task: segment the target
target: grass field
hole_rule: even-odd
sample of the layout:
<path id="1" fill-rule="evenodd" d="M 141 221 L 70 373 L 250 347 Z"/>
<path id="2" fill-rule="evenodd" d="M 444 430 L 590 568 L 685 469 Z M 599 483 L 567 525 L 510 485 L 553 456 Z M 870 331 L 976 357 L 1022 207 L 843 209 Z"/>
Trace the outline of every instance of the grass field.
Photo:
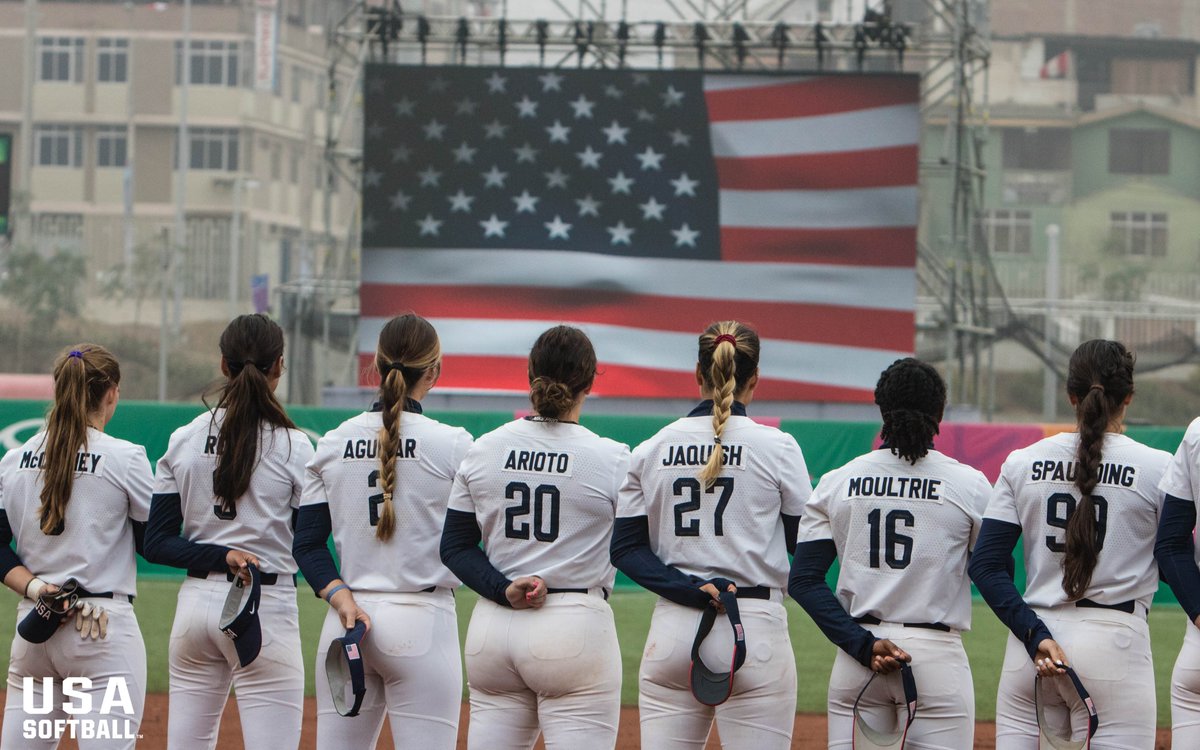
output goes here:
<path id="1" fill-rule="evenodd" d="M 798 711 L 812 713 L 825 713 L 826 689 L 835 649 L 797 605 L 789 600 L 787 606 L 794 652 L 797 658 L 799 692 Z M 148 650 L 148 691 L 164 693 L 168 690 L 167 651 L 179 580 L 141 580 L 135 606 Z M 974 604 L 974 629 L 963 637 L 973 671 L 978 720 L 993 720 L 996 688 L 1003 659 L 1007 631 L 983 604 Z M 623 660 L 623 704 L 637 704 L 637 671 L 655 597 L 642 591 L 618 591 L 610 601 L 616 617 Z M 1169 683 L 1172 666 L 1181 644 L 1186 620 L 1181 610 L 1173 606 L 1156 608 L 1149 617 L 1157 687 L 1159 726 L 1169 726 Z M 308 695 L 313 691 L 313 669 L 316 641 L 328 605 L 313 596 L 309 587 L 300 585 L 299 606 Z M 477 598 L 474 593 L 462 588 L 457 595 L 460 636 L 464 636 L 469 615 Z M 16 619 L 11 614 L 0 619 L 0 643 L 11 643 Z M 0 601 L 10 614 L 15 610 L 16 597 L 5 589 Z M 0 652 L 0 664 L 7 673 L 7 649 Z"/>

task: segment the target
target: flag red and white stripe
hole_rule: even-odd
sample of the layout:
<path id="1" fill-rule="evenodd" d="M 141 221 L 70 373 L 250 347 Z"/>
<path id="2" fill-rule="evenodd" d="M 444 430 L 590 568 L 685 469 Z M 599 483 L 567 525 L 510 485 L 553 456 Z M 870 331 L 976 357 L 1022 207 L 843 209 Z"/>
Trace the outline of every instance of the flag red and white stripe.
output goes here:
<path id="1" fill-rule="evenodd" d="M 390 315 L 409 308 L 428 318 L 439 331 L 445 360 L 439 388 L 523 392 L 528 387 L 524 358 L 539 332 L 560 322 L 581 326 L 593 340 L 602 371 L 592 391 L 597 395 L 686 398 L 694 396 L 697 335 L 713 320 L 734 319 L 753 324 L 762 338 L 759 399 L 869 402 L 880 372 L 895 359 L 913 351 L 917 207 L 918 77 L 886 75 L 793 77 L 709 75 L 702 80 L 718 188 L 720 260 L 652 257 L 543 249 L 367 247 L 363 251 L 360 356 L 364 370 L 369 369 L 379 331 Z"/>

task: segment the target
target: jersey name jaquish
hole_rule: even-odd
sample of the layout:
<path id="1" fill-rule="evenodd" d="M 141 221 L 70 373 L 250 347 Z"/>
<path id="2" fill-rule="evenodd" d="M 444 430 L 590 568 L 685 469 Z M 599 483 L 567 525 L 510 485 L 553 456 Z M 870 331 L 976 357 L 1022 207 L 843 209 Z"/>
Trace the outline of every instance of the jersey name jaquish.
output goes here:
<path id="1" fill-rule="evenodd" d="M 652 550 L 664 562 L 687 574 L 704 578 L 725 577 L 740 585 L 786 588 L 789 565 L 781 514 L 799 516 L 812 489 L 804 458 L 794 438 L 772 427 L 758 424 L 746 416 L 731 416 L 726 423 L 720 446 L 714 445 L 712 419 L 706 416 L 677 419 L 634 450 L 628 479 L 621 492 L 617 516 L 624 518 L 647 515 Z M 706 490 L 698 476 L 713 450 L 722 450 L 723 470 L 713 485 Z"/>

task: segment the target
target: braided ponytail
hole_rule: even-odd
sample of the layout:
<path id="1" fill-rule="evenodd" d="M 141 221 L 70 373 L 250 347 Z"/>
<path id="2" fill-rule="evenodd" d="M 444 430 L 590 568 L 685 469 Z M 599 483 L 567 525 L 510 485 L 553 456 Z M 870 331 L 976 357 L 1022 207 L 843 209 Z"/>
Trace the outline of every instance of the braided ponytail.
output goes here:
<path id="1" fill-rule="evenodd" d="M 1114 341 L 1092 340 L 1080 345 L 1071 356 L 1066 389 L 1075 398 L 1079 437 L 1076 459 L 1078 465 L 1075 483 L 1082 498 L 1068 520 L 1065 535 L 1065 553 L 1062 561 L 1063 575 L 1062 587 L 1069 600 L 1077 600 L 1083 597 L 1090 584 L 1101 549 L 1093 492 L 1099 480 L 1105 434 L 1127 397 L 1133 393 L 1134 356 L 1121 343 Z"/>
<path id="2" fill-rule="evenodd" d="M 705 488 L 710 488 L 720 474 L 724 461 L 721 439 L 727 422 L 731 414 L 735 393 L 739 392 L 757 371 L 760 344 L 758 336 L 751 328 L 735 321 L 724 321 L 711 324 L 699 338 L 699 367 L 704 386 L 712 392 L 713 400 L 712 422 L 714 433 L 714 447 L 699 477 Z"/>
<path id="3" fill-rule="evenodd" d="M 412 313 L 392 318 L 381 331 L 376 354 L 376 368 L 381 376 L 382 425 L 378 434 L 380 467 L 379 479 L 382 496 L 376 528 L 376 538 L 385 542 L 391 539 L 395 530 L 396 516 L 393 498 L 396 484 L 396 458 L 400 441 L 400 421 L 409 393 L 430 368 L 437 366 L 441 359 L 440 345 L 435 329 L 423 318 Z"/>

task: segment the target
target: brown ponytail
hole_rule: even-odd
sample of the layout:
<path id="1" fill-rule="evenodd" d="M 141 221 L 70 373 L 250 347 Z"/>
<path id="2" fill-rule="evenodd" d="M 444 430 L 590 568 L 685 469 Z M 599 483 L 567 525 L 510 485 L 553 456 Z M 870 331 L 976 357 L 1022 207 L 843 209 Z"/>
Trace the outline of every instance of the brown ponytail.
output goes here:
<path id="1" fill-rule="evenodd" d="M 570 411 L 581 394 L 591 388 L 597 371 L 597 358 L 591 341 L 580 329 L 568 326 L 560 325 L 543 332 L 532 347 L 529 357 L 528 374 L 530 385 L 530 400 L 534 410 L 540 416 L 553 419 L 559 419 Z"/>
<path id="2" fill-rule="evenodd" d="M 725 425 L 730 415 L 735 395 L 757 371 L 760 349 L 759 337 L 753 329 L 735 321 L 721 321 L 710 325 L 699 338 L 699 369 L 704 386 L 713 393 L 712 421 L 714 432 L 714 448 L 699 476 L 705 487 L 711 487 L 721 472 L 723 461 L 721 439 Z"/>
<path id="3" fill-rule="evenodd" d="M 1100 551 L 1095 505 L 1092 494 L 1099 481 L 1104 435 L 1128 396 L 1133 393 L 1134 356 L 1118 341 L 1092 340 L 1080 345 L 1071 357 L 1066 390 L 1075 397 L 1079 439 L 1075 485 L 1081 494 L 1081 501 L 1069 518 L 1066 529 L 1066 548 L 1063 560 L 1063 589 L 1069 600 L 1077 600 L 1083 597 L 1090 584 Z"/>
<path id="4" fill-rule="evenodd" d="M 231 518 L 236 514 L 236 500 L 247 491 L 258 459 L 259 441 L 263 423 L 282 428 L 295 428 L 294 424 L 275 397 L 269 380 L 284 352 L 283 332 L 279 325 L 261 313 L 236 317 L 222 333 L 219 345 L 228 378 L 218 389 L 218 400 L 212 410 L 225 409 L 217 440 L 217 464 L 213 479 L 213 490 L 224 514 Z"/>
<path id="5" fill-rule="evenodd" d="M 111 389 L 119 385 L 120 371 L 118 362 L 108 350 L 95 344 L 78 344 L 61 352 L 56 359 L 53 374 L 55 390 L 54 402 L 48 416 L 44 447 L 45 456 L 42 466 L 43 485 L 40 494 L 40 528 L 45 535 L 56 535 L 62 533 L 66 509 L 72 490 L 78 452 L 87 446 L 89 416 L 101 409 L 105 398 Z"/>
<path id="6" fill-rule="evenodd" d="M 383 499 L 380 507 L 376 532 L 377 540 L 388 541 L 393 536 L 396 522 L 393 499 L 396 475 L 396 459 L 400 435 L 400 418 L 409 393 L 426 371 L 439 364 L 441 355 L 438 337 L 433 327 L 423 317 L 410 313 L 390 319 L 380 333 L 376 356 L 376 368 L 381 377 L 382 426 L 379 432 L 380 483 Z"/>

